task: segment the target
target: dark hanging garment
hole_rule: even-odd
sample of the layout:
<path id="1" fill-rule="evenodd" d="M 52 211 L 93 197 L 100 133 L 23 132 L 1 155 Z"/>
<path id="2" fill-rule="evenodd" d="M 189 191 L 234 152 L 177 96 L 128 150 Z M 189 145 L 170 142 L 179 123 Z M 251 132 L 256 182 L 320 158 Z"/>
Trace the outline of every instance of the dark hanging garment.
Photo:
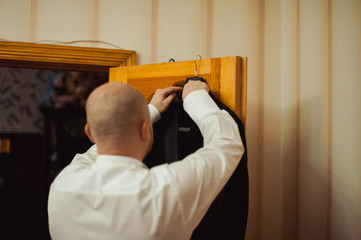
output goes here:
<path id="1" fill-rule="evenodd" d="M 212 204 L 204 217 L 200 223 L 195 229 L 191 238 L 193 240 L 239 239 L 244 239 L 246 229 L 248 213 L 249 186 L 247 162 L 247 151 L 244 125 L 236 114 L 215 98 L 213 98 L 219 108 L 227 111 L 237 123 L 245 150 L 240 162 L 229 180 Z M 198 127 L 184 110 L 182 102 L 174 102 L 166 112 L 162 115 L 162 119 L 154 125 L 154 144 L 152 149 L 143 162 L 150 168 L 165 163 L 171 163 L 175 161 L 181 160 L 203 146 L 203 138 Z"/>

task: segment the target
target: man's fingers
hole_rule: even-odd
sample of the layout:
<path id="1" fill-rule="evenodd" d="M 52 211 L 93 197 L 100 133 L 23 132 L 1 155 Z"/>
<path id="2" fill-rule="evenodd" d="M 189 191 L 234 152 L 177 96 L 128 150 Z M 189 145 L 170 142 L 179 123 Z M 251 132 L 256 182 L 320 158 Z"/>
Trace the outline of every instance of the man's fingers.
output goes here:
<path id="1" fill-rule="evenodd" d="M 158 109 L 160 113 L 162 113 L 168 109 L 168 108 L 172 101 L 173 102 L 176 97 L 176 94 L 177 92 L 182 90 L 184 88 L 178 87 L 167 87 L 169 88 L 155 90 L 156 91 L 150 103 Z"/>
<path id="2" fill-rule="evenodd" d="M 170 104 L 175 98 L 176 97 L 176 93 L 174 91 L 172 94 L 168 95 L 164 101 L 166 104 Z"/>
<path id="3" fill-rule="evenodd" d="M 178 91 L 180 91 L 183 89 L 180 87 L 171 86 L 173 87 L 164 88 L 166 89 L 161 89 L 162 92 L 161 92 L 164 97 L 168 97 L 167 96 L 172 94 Z"/>

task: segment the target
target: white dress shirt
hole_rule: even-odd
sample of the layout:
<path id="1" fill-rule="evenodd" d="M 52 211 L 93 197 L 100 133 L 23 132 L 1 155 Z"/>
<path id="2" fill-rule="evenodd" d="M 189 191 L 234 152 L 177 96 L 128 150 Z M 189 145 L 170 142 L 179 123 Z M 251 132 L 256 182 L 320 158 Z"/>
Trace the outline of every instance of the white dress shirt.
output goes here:
<path id="1" fill-rule="evenodd" d="M 134 240 L 147 239 L 189 239 L 192 233 L 203 217 L 213 201 L 230 177 L 240 160 L 244 150 L 236 123 L 226 111 L 221 111 L 204 90 L 199 90 L 188 95 L 184 102 L 184 109 L 196 123 L 200 129 L 204 139 L 204 147 L 180 161 L 169 164 L 160 165 L 149 169 L 140 161 L 128 157 L 109 155 L 98 155 L 95 144 L 85 154 L 77 154 L 71 163 L 57 177 L 51 185 L 48 202 L 49 228 L 52 239 L 68 240 L 99 239 L 111 240 L 116 239 Z M 160 112 L 150 106 L 151 117 L 155 121 Z"/>

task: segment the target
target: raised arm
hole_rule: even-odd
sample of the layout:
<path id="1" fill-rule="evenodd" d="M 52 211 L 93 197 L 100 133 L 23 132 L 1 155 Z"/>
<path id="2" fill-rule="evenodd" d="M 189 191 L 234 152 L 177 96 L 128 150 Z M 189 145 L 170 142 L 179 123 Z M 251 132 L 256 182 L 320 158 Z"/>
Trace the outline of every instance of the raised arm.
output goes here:
<path id="1" fill-rule="evenodd" d="M 162 113 L 163 113 L 168 109 L 170 105 L 174 100 L 177 92 L 182 90 L 182 88 L 178 87 L 170 87 L 162 89 L 157 89 L 149 105 L 149 109 L 151 117 L 153 123 L 157 122 L 160 118 Z"/>

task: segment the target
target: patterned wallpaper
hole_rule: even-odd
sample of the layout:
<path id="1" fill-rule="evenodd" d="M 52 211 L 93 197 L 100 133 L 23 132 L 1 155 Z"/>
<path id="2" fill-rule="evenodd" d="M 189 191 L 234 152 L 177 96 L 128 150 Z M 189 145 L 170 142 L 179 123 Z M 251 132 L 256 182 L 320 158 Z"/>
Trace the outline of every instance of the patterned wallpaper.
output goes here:
<path id="1" fill-rule="evenodd" d="M 38 107 L 41 102 L 47 78 L 53 72 L 49 70 L 26 69 L 18 68 L 10 68 L 0 67 L 0 133 L 41 133 L 43 130 L 43 116 Z"/>
<path id="2" fill-rule="evenodd" d="M 86 100 L 91 91 L 108 80 L 108 74 L 104 73 L 65 71 L 58 71 L 31 69 L 10 68 L 0 67 L 0 133 L 42 133 L 44 124 L 44 114 L 53 119 L 55 118 L 63 124 L 71 119 L 84 109 Z"/>

